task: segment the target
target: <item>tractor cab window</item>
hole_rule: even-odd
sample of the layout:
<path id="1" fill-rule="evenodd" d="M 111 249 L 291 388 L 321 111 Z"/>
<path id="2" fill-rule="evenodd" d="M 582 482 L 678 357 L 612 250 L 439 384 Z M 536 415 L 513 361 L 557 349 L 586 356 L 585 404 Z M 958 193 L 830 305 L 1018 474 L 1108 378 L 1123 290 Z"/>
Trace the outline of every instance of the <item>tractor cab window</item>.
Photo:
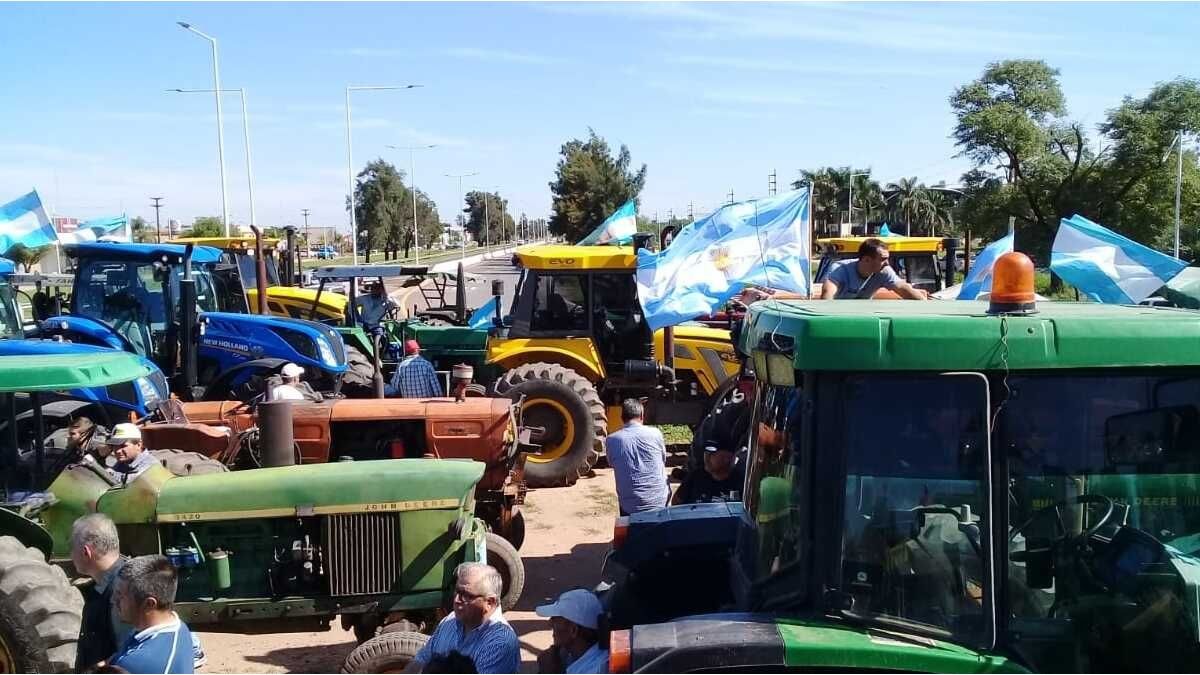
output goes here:
<path id="1" fill-rule="evenodd" d="M 534 294 L 534 305 L 531 326 L 531 331 L 564 332 L 577 332 L 588 331 L 587 277 L 580 275 L 541 274 L 537 277 L 537 284 Z"/>
<path id="2" fill-rule="evenodd" d="M 236 263 L 245 289 L 257 289 L 258 268 L 254 249 L 248 249 L 234 253 L 227 252 L 223 254 L 222 261 L 228 263 Z M 278 269 L 273 251 L 264 249 L 264 263 L 266 270 L 266 287 L 281 285 Z"/>
<path id="3" fill-rule="evenodd" d="M 1200 586 L 1200 393 L 1200 378 L 1193 374 L 1134 374 L 1088 376 L 1040 375 L 1009 377 L 1009 391 L 998 418 L 997 447 L 1007 455 L 1008 491 L 1007 575 L 1011 633 L 1022 637 L 1012 643 L 1035 670 L 1073 671 L 1101 669 L 1128 672 L 1178 672 L 1200 662 L 1195 596 Z"/>
<path id="4" fill-rule="evenodd" d="M 644 359 L 652 357 L 652 334 L 646 322 L 637 298 L 636 278 L 629 273 L 620 274 L 596 274 L 592 275 L 593 310 L 593 324 L 596 341 L 607 363 L 622 363 L 628 359 Z"/>
<path id="5" fill-rule="evenodd" d="M 22 335 L 22 323 L 14 289 L 6 280 L 0 278 L 0 339 Z"/>
<path id="6" fill-rule="evenodd" d="M 167 319 L 163 280 L 166 275 L 164 268 L 154 262 L 86 260 L 81 263 L 73 296 L 73 313 L 102 321 L 127 339 L 139 354 L 150 357 L 158 354 L 166 335 Z"/>
<path id="7" fill-rule="evenodd" d="M 909 283 L 919 288 L 930 291 L 940 290 L 939 286 L 941 277 L 937 265 L 937 258 L 929 253 L 928 255 L 893 256 L 892 266 L 899 276 Z"/>
<path id="8" fill-rule="evenodd" d="M 838 610 L 865 619 L 877 618 L 947 632 L 968 643 L 982 643 L 987 633 L 985 602 L 989 566 L 982 551 L 988 525 L 987 470 L 987 383 L 982 377 L 967 374 L 896 377 L 874 375 L 850 376 L 844 381 L 842 431 L 846 453 L 842 523 L 843 531 Z"/>
<path id="9" fill-rule="evenodd" d="M 782 577 L 797 569 L 807 537 L 799 529 L 804 522 L 806 497 L 802 493 L 804 482 L 798 474 L 801 464 L 801 413 L 804 396 L 801 388 L 760 383 L 756 399 L 752 446 L 756 450 L 748 457 L 747 480 L 743 500 L 747 513 L 757 522 L 755 547 L 744 547 L 754 560 L 743 559 L 741 564 L 753 581 L 760 581 L 777 575 Z"/>

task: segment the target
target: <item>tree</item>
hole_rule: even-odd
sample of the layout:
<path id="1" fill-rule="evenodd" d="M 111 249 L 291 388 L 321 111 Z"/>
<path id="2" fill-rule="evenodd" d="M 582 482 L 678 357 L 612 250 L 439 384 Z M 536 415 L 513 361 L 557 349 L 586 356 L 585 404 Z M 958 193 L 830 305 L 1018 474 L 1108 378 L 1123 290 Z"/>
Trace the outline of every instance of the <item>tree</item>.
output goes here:
<path id="1" fill-rule="evenodd" d="M 515 223 L 512 217 L 508 214 L 507 201 L 500 198 L 499 194 L 479 191 L 472 191 L 466 194 L 466 207 L 464 211 L 467 217 L 466 228 L 475 240 L 482 242 L 486 236 L 489 244 L 510 240 L 515 230 Z"/>
<path id="2" fill-rule="evenodd" d="M 193 237 L 219 237 L 224 235 L 224 226 L 221 218 L 214 216 L 202 216 L 194 219 L 191 229 L 188 236 Z"/>
<path id="3" fill-rule="evenodd" d="M 49 245 L 31 248 L 19 243 L 9 249 L 5 256 L 14 263 L 23 267 L 24 271 L 27 273 L 31 272 L 32 266 L 40 261 L 43 256 L 54 247 Z"/>
<path id="4" fill-rule="evenodd" d="M 812 185 L 811 207 L 814 225 L 818 232 L 826 234 L 836 234 L 842 222 L 856 223 L 873 221 L 883 217 L 886 206 L 883 192 L 878 183 L 871 179 L 870 169 L 846 167 L 823 167 L 813 170 L 801 170 L 801 179 L 792 183 L 793 189 L 799 189 L 808 184 Z M 853 175 L 853 211 L 848 211 L 851 181 Z"/>
<path id="5" fill-rule="evenodd" d="M 393 165 L 380 158 L 369 162 L 356 178 L 355 191 L 355 216 L 358 230 L 357 235 L 361 250 L 365 251 L 366 262 L 370 263 L 370 252 L 379 247 L 385 251 L 385 259 L 396 254 L 402 246 L 403 238 L 404 207 L 407 203 L 411 214 L 411 202 L 407 202 L 408 191 L 403 182 L 404 174 Z"/>
<path id="6" fill-rule="evenodd" d="M 549 221 L 550 232 L 573 242 L 583 238 L 628 200 L 638 198 L 645 184 L 646 170 L 645 163 L 635 172 L 631 171 L 631 153 L 623 144 L 614 158 L 608 143 L 589 128 L 588 140 L 573 139 L 561 147 L 555 180 L 550 183 L 553 213 Z"/>
<path id="7" fill-rule="evenodd" d="M 912 225 L 920 226 L 929 224 L 938 217 L 930 191 L 915 177 L 902 178 L 887 185 L 888 218 L 895 223 L 905 224 L 904 234 L 913 234 Z"/>
<path id="8" fill-rule="evenodd" d="M 153 242 L 156 238 L 156 233 L 148 227 L 144 218 L 138 216 L 131 219 L 130 224 L 133 242 Z"/>

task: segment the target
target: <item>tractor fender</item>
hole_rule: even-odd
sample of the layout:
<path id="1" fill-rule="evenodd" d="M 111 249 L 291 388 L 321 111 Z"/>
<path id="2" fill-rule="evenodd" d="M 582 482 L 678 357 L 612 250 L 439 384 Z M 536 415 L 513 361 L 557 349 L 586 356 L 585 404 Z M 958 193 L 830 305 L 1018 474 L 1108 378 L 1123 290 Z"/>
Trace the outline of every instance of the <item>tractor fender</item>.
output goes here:
<path id="1" fill-rule="evenodd" d="M 508 370 L 523 365 L 542 362 L 556 364 L 577 372 L 594 384 L 603 380 L 606 375 L 603 362 L 592 340 L 566 339 L 521 339 L 489 340 L 487 362 Z"/>
<path id="2" fill-rule="evenodd" d="M 138 353 L 131 342 L 108 324 L 92 318 L 82 316 L 60 315 L 44 319 L 38 327 L 43 336 L 61 336 L 66 339 L 81 338 L 88 343 L 94 344 L 131 353 Z"/>
<path id="3" fill-rule="evenodd" d="M 238 364 L 220 373 L 207 387 L 203 400 L 226 400 L 226 394 L 232 387 L 231 383 L 236 381 L 244 375 L 260 372 L 275 374 L 290 361 L 285 359 L 273 358 L 261 358 Z"/>
<path id="4" fill-rule="evenodd" d="M 4 508 L 0 508 L 0 536 L 12 536 L 19 540 L 22 544 L 36 548 L 44 554 L 47 560 L 51 559 L 53 548 L 53 537 L 48 531 L 38 524 L 14 512 Z"/>

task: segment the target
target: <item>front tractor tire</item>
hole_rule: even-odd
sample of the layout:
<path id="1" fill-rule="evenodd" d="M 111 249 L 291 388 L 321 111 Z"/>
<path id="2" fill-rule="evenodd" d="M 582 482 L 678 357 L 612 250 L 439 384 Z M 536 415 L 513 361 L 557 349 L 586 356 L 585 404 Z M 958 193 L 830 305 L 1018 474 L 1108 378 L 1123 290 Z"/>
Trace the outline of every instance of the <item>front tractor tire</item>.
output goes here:
<path id="1" fill-rule="evenodd" d="M 420 633 L 399 631 L 384 633 L 363 642 L 348 655 L 340 670 L 344 674 L 371 673 L 401 673 L 430 638 Z"/>
<path id="2" fill-rule="evenodd" d="M 62 569 L 48 563 L 40 550 L 26 546 L 14 537 L 4 536 L 0 538 L 0 673 L 59 673 L 72 672 L 74 668 L 83 607 L 82 595 L 72 586 Z"/>
<path id="3" fill-rule="evenodd" d="M 540 441 L 542 451 L 528 457 L 525 464 L 525 481 L 532 488 L 560 487 L 573 485 L 579 478 L 589 473 L 602 451 L 607 431 L 607 423 L 604 405 L 591 382 L 573 370 L 557 364 L 539 362 L 519 366 L 505 373 L 494 385 L 494 394 L 516 401 L 524 397 L 521 414 L 524 425 L 544 428 L 545 432 Z"/>
<path id="4" fill-rule="evenodd" d="M 349 398 L 370 398 L 375 396 L 374 383 L 374 363 L 368 356 L 354 346 L 346 345 L 345 349 L 347 362 L 347 368 L 342 381 L 342 390 Z"/>

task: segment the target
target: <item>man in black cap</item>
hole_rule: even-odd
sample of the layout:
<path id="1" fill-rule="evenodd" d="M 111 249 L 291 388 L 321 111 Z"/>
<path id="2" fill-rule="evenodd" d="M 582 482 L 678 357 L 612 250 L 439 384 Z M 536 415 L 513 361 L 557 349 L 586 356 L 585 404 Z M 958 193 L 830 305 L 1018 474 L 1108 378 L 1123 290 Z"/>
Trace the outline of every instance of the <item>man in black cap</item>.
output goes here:
<path id="1" fill-rule="evenodd" d="M 737 461 L 734 451 L 726 445 L 711 441 L 704 448 L 703 470 L 690 471 L 672 498 L 672 505 L 724 501 L 740 501 L 745 477 L 743 464 Z"/>

